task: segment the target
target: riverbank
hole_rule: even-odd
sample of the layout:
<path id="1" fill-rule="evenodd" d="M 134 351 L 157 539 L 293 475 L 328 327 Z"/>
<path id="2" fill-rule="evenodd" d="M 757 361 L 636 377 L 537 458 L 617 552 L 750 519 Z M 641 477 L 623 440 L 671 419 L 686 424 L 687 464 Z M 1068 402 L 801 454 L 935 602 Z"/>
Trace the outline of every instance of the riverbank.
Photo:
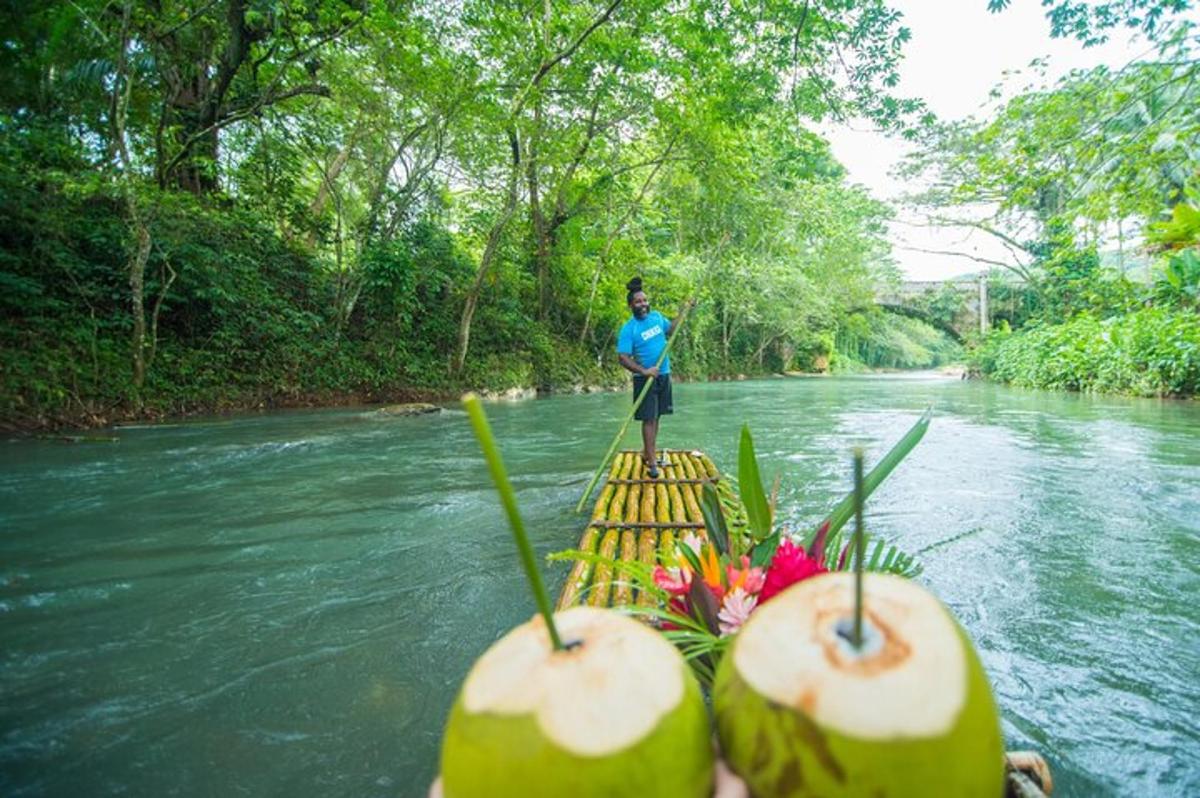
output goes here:
<path id="1" fill-rule="evenodd" d="M 233 399 L 212 403 L 188 404 L 172 408 L 148 407 L 137 409 L 131 407 L 101 408 L 78 402 L 75 411 L 0 420 L 0 434 L 15 435 L 33 435 L 92 430 L 123 424 L 154 424 L 210 416 L 224 416 L 256 412 L 327 408 L 375 408 L 398 404 L 421 403 L 443 404 L 456 401 L 466 391 L 475 390 L 488 400 L 513 401 L 535 398 L 540 392 L 531 385 L 497 389 L 464 386 L 460 388 L 399 388 L 383 391 L 330 391 L 268 395 L 240 401 Z M 541 393 L 564 394 L 568 395 L 619 390 L 621 386 L 614 384 L 579 384 Z"/>
<path id="2" fill-rule="evenodd" d="M 150 406 L 137 410 L 130 407 L 104 409 L 77 402 L 74 411 L 12 419 L 0 419 L 0 433 L 11 436 L 44 435 L 69 440 L 88 438 L 70 434 L 125 424 L 159 424 L 190 419 L 251 413 L 324 408 L 353 408 L 376 409 L 392 405 L 416 403 L 447 404 L 457 402 L 464 392 L 475 391 L 488 401 L 521 401 L 544 396 L 564 396 L 625 391 L 629 388 L 626 373 L 613 370 L 611 379 L 595 382 L 543 386 L 539 388 L 529 385 L 494 388 L 466 385 L 453 388 L 402 387 L 376 391 L 344 391 L 294 392 L 247 397 L 243 402 L 231 397 L 215 402 L 197 402 L 166 409 Z M 836 376 L 827 372 L 790 370 L 785 372 L 713 374 L 703 377 L 674 374 L 675 383 L 736 382 L 765 379 L 824 379 Z M 860 372 L 859 376 L 898 374 L 927 374 L 956 379 L 967 377 L 966 367 L 958 364 L 931 369 L 876 369 Z"/>

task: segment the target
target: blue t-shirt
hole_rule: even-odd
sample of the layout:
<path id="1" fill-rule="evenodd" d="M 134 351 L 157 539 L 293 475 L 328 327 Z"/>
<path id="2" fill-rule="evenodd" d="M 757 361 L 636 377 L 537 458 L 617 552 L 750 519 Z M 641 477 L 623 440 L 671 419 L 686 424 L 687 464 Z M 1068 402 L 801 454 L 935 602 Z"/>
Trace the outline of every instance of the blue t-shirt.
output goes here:
<path id="1" fill-rule="evenodd" d="M 621 329 L 617 341 L 617 352 L 621 354 L 632 355 L 643 368 L 649 368 L 654 366 L 666 345 L 669 322 L 659 311 L 650 311 L 644 319 L 639 320 L 635 317 L 628 320 Z M 670 369 L 669 354 L 660 366 L 660 374 L 668 374 Z"/>

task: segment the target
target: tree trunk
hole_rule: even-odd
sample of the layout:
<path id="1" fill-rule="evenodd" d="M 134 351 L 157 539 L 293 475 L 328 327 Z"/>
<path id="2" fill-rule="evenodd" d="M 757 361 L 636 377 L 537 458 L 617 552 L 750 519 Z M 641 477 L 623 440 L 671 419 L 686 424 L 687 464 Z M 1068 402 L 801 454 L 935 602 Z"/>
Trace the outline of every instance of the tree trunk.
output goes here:
<path id="1" fill-rule="evenodd" d="M 202 134 L 190 147 L 187 155 L 166 177 L 165 187 L 179 189 L 197 195 L 211 194 L 219 189 L 217 162 L 219 153 L 218 133 L 214 130 Z M 185 126 L 180 128 L 176 138 L 180 146 L 188 137 L 200 133 Z"/>
<path id="2" fill-rule="evenodd" d="M 178 275 L 164 255 L 160 288 L 151 314 L 150 331 L 150 339 L 148 345 L 148 351 L 145 358 L 145 366 L 146 370 L 152 367 L 157 352 L 158 334 L 158 325 L 163 303 L 171 286 Z"/>
<path id="3" fill-rule="evenodd" d="M 540 139 L 541 105 L 540 100 L 533 105 L 533 133 L 526 142 L 525 164 L 529 197 L 530 223 L 534 241 L 534 268 L 538 291 L 538 306 L 536 316 L 538 321 L 544 323 L 548 312 L 548 289 L 550 252 L 548 223 L 542 207 L 537 162 Z"/>
<path id="4" fill-rule="evenodd" d="M 336 182 L 347 164 L 359 130 L 357 125 L 348 142 L 341 148 L 328 168 L 322 168 L 322 176 L 316 196 L 310 204 L 308 211 L 308 216 L 313 219 L 318 219 L 323 213 L 333 191 Z M 307 243 L 309 247 L 315 247 L 317 243 L 317 230 L 313 229 L 308 232 Z"/>
<path id="5" fill-rule="evenodd" d="M 127 2 L 124 7 L 117 71 L 110 105 L 114 148 L 121 167 L 120 184 L 133 230 L 135 241 L 127 263 L 131 313 L 133 324 L 131 340 L 133 381 L 138 403 L 146 372 L 146 327 L 144 297 L 145 270 L 151 247 L 151 238 L 149 229 L 139 207 L 135 189 L 132 184 L 132 165 L 126 138 L 126 121 L 133 82 L 128 69 L 128 55 L 132 14 L 132 2 Z"/>
<path id="6" fill-rule="evenodd" d="M 547 320 L 549 301 L 549 292 L 551 245 L 545 230 L 544 220 L 535 231 L 537 237 L 535 255 L 538 286 L 538 299 L 539 303 L 537 317 L 539 322 L 543 323 Z"/>
<path id="7" fill-rule="evenodd" d="M 146 370 L 146 328 L 144 298 L 144 273 L 150 250 L 151 242 L 149 231 L 136 212 L 131 212 L 136 242 L 128 263 L 131 313 L 133 321 L 133 327 L 131 343 L 133 366 L 133 379 L 135 388 L 139 390 L 143 387 Z"/>
<path id="8" fill-rule="evenodd" d="M 605 254 L 602 254 L 597 263 L 592 279 L 584 322 L 581 328 L 579 339 L 580 344 L 584 343 L 589 332 L 594 303 L 600 277 L 605 265 Z M 606 252 L 608 248 L 606 245 Z"/>
<path id="9" fill-rule="evenodd" d="M 727 375 L 729 372 L 729 342 L 730 337 L 727 306 L 722 303 L 721 322 L 722 344 L 722 366 L 723 370 Z"/>
<path id="10" fill-rule="evenodd" d="M 512 159 L 505 204 L 489 232 L 477 275 L 467 295 L 460 321 L 458 340 L 458 350 L 451 366 L 451 375 L 461 374 L 469 348 L 470 333 L 473 316 L 505 228 L 515 212 L 519 197 L 519 185 L 521 173 L 520 142 L 514 129 L 509 134 Z"/>
<path id="11" fill-rule="evenodd" d="M 209 97 L 213 90 L 205 65 L 199 64 L 195 66 L 196 74 L 179 90 L 166 100 L 165 126 L 173 128 L 173 144 L 180 157 L 168 163 L 162 152 L 158 154 L 157 181 L 161 189 L 172 188 L 199 195 L 218 189 L 216 163 L 219 152 L 218 134 L 208 117 Z"/>

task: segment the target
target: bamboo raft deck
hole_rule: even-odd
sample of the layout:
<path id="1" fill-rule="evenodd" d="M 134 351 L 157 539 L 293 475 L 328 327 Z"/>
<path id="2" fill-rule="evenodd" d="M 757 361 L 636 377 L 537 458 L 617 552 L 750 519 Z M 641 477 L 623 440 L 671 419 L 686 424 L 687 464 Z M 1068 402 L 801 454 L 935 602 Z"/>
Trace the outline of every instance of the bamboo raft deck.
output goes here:
<path id="1" fill-rule="evenodd" d="M 712 484 L 719 496 L 731 529 L 745 527 L 745 512 L 731 486 L 708 455 L 698 450 L 659 450 L 660 460 L 666 463 L 655 480 L 649 477 L 639 451 L 624 450 L 615 457 L 578 546 L 579 551 L 618 561 L 615 565 L 575 562 L 556 603 L 559 610 L 580 604 L 598 607 L 644 606 L 652 602 L 649 594 L 639 595 L 629 576 L 621 571 L 620 562 L 638 562 L 651 566 L 673 550 L 676 540 L 688 533 L 704 535 L 704 523 L 700 508 L 703 485 Z"/>

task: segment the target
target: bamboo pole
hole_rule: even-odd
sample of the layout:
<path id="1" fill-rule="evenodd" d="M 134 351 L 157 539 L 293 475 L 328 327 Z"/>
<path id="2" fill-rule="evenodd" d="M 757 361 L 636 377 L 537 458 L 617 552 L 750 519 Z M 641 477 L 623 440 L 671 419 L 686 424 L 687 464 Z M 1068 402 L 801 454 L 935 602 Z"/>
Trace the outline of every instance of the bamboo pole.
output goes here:
<path id="1" fill-rule="evenodd" d="M 626 497 L 630 487 L 627 478 L 635 462 L 635 458 L 626 458 L 622 466 L 621 475 L 623 482 L 617 486 L 608 508 L 607 520 L 611 522 L 619 522 L 624 520 L 624 512 Z"/>
<path id="2" fill-rule="evenodd" d="M 656 495 L 655 507 L 656 515 L 656 520 L 661 523 L 667 523 L 671 521 L 669 504 L 670 500 L 666 485 L 659 483 L 654 488 Z"/>
<path id="3" fill-rule="evenodd" d="M 638 561 L 648 567 L 654 567 L 658 543 L 656 530 L 645 528 L 640 534 L 638 540 Z M 651 606 L 654 602 L 653 594 L 649 591 L 644 589 L 638 589 L 637 604 L 641 606 Z"/>
<path id="4" fill-rule="evenodd" d="M 578 560 L 574 565 L 568 576 L 555 610 L 562 610 L 575 605 L 586 588 L 592 576 L 594 563 L 588 561 Z M 600 528 L 592 526 L 585 531 L 579 545 L 579 550 L 589 554 L 596 553 L 597 544 L 600 538 Z"/>
<path id="5" fill-rule="evenodd" d="M 643 487 L 641 484 L 631 485 L 627 495 L 626 504 L 623 513 L 623 519 L 625 523 L 637 523 L 640 519 L 640 514 L 639 509 Z"/>
<path id="6" fill-rule="evenodd" d="M 666 463 L 662 469 L 662 473 L 667 482 L 679 482 L 681 476 L 677 471 L 676 467 L 673 460 L 674 453 L 666 451 L 663 455 Z"/>
<path id="7" fill-rule="evenodd" d="M 642 486 L 638 484 L 631 487 L 628 494 L 624 511 L 624 527 L 621 532 L 619 547 L 620 555 L 618 559 L 622 562 L 636 558 L 636 535 L 630 525 L 637 524 L 640 519 L 640 509 Z M 611 605 L 615 607 L 632 603 L 632 589 L 629 572 L 618 563 L 614 569 L 614 581 Z"/>
<path id="8" fill-rule="evenodd" d="M 613 570 L 612 565 L 607 562 L 601 562 L 596 565 L 591 591 L 588 597 L 588 605 L 595 607 L 606 607 L 609 603 Z M 619 529 L 609 529 L 605 534 L 601 542 L 599 550 L 599 556 L 606 559 L 612 559 L 616 552 L 620 537 Z"/>
<path id="9" fill-rule="evenodd" d="M 691 524 L 695 524 L 699 528 L 704 529 L 703 517 L 698 504 L 694 495 L 690 491 L 684 493 L 684 501 Z"/>
<path id="10" fill-rule="evenodd" d="M 643 521 L 656 521 L 656 487 L 652 484 L 644 484 L 642 491 L 639 519 Z"/>
<path id="11" fill-rule="evenodd" d="M 633 603 L 633 594 L 632 577 L 627 569 L 617 567 L 612 602 L 612 607 L 624 607 Z M 631 562 L 636 560 L 638 547 L 637 536 L 632 529 L 627 528 L 622 532 L 620 544 L 620 562 Z"/>
<path id="12" fill-rule="evenodd" d="M 684 471 L 686 476 L 689 481 L 687 489 L 691 489 L 698 502 L 702 497 L 702 481 L 701 476 L 697 469 L 697 465 L 691 455 L 685 453 L 681 455 L 681 459 L 684 464 Z"/>
<path id="13" fill-rule="evenodd" d="M 602 491 L 593 511 L 592 517 L 592 521 L 603 520 L 606 515 L 608 506 L 617 487 L 610 484 L 605 487 Z"/>
<path id="14" fill-rule="evenodd" d="M 654 382 L 648 378 L 642 389 L 590 481 L 579 501 L 576 508 L 576 513 L 581 513 L 587 500 L 590 496 L 606 466 L 619 446 L 622 439 L 637 410 L 647 395 Z M 686 303 L 681 309 L 674 324 L 663 351 L 656 362 L 655 367 L 661 367 L 680 331 L 683 327 L 691 307 L 691 303 Z"/>
<path id="15" fill-rule="evenodd" d="M 658 552 L 660 560 L 665 567 L 670 567 L 674 564 L 676 533 L 673 529 L 667 528 L 660 535 Z"/>
<path id="16" fill-rule="evenodd" d="M 610 469 L 608 477 L 609 484 L 611 484 L 613 479 L 618 479 L 627 459 L 626 455 L 623 453 L 615 457 L 611 468 Z"/>
<path id="17" fill-rule="evenodd" d="M 671 484 L 667 486 L 670 499 L 670 506 L 671 520 L 677 523 L 687 523 L 689 520 L 687 516 L 687 512 L 679 486 L 675 484 Z"/>
<path id="18" fill-rule="evenodd" d="M 586 554 L 595 554 L 609 506 L 616 491 L 616 487 L 610 484 L 602 490 L 592 514 L 591 523 L 581 537 L 578 549 Z M 579 560 L 573 566 L 568 575 L 555 610 L 561 610 L 576 604 L 590 581 L 594 568 L 594 562 Z M 624 464 L 624 457 L 617 457 L 614 461 L 611 473 L 616 474 Z"/>

